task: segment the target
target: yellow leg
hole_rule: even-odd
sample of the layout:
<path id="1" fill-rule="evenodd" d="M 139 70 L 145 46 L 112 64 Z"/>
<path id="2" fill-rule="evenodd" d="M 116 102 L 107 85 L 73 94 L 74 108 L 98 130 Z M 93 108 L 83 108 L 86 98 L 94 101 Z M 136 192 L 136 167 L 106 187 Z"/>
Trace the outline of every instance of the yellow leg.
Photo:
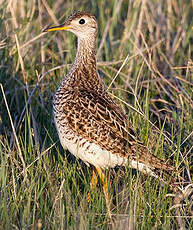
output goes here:
<path id="1" fill-rule="evenodd" d="M 93 168 L 93 172 L 91 181 L 90 185 L 91 191 L 92 193 L 92 190 L 96 187 L 98 180 L 97 176 L 94 169 Z M 87 199 L 88 202 L 90 202 L 91 198 L 91 193 L 89 192 Z"/>
<path id="2" fill-rule="evenodd" d="M 104 173 L 103 173 L 101 168 L 96 167 L 96 169 L 101 180 L 103 184 L 103 187 L 105 198 L 107 210 L 108 215 L 111 221 L 112 221 L 112 217 L 110 209 L 110 202 L 108 190 L 108 182 L 107 178 Z"/>
<path id="3" fill-rule="evenodd" d="M 98 179 L 94 169 L 93 168 L 93 173 L 90 185 L 91 189 L 91 190 L 95 188 L 98 181 Z"/>

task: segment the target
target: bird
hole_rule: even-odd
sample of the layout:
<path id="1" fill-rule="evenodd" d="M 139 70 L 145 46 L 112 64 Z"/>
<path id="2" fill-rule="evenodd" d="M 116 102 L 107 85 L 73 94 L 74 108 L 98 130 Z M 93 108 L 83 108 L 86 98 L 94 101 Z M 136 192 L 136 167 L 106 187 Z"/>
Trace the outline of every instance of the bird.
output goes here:
<path id="1" fill-rule="evenodd" d="M 105 169 L 113 168 L 117 166 L 127 166 L 138 170 L 146 174 L 162 180 L 175 190 L 175 181 L 173 175 L 176 171 L 175 167 L 167 163 L 153 154 L 139 139 L 133 126 L 120 106 L 114 100 L 107 90 L 97 70 L 96 64 L 95 45 L 98 28 L 98 24 L 95 16 L 91 13 L 83 11 L 77 11 L 70 15 L 64 23 L 60 25 L 46 28 L 42 32 L 47 32 L 63 30 L 71 32 L 77 36 L 77 49 L 75 59 L 68 73 L 62 80 L 60 85 L 55 94 L 53 101 L 53 107 L 54 119 L 60 141 L 64 149 L 68 149 L 73 155 L 80 159 L 88 165 L 94 166 L 91 182 L 91 189 L 96 186 L 99 177 L 102 182 L 108 211 L 110 214 L 108 187 L 108 182 L 104 172 Z"/>

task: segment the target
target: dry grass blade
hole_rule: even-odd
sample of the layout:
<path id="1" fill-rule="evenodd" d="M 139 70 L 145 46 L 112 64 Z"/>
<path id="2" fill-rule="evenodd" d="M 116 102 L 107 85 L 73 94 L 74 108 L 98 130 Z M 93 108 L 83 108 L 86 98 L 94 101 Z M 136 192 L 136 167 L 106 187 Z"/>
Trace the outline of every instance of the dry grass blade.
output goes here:
<path id="1" fill-rule="evenodd" d="M 25 71 L 23 59 L 20 51 L 20 47 L 17 35 L 15 33 L 15 36 L 17 47 L 19 58 L 20 63 L 22 71 L 22 73 L 23 77 L 27 92 L 28 98 L 30 94 L 28 85 L 26 73 Z M 34 134 L 35 138 L 36 147 L 39 148 L 40 142 L 38 136 L 38 126 L 37 124 L 34 116 L 32 107 L 30 105 L 30 111 L 32 119 L 33 125 Z"/>
<path id="2" fill-rule="evenodd" d="M 3 86 L 4 85 L 0 84 L 1 89 L 4 101 L 4 102 L 6 106 L 7 111 L 11 125 L 12 129 L 16 142 L 16 143 L 18 150 L 18 154 L 22 163 L 25 173 L 27 176 L 26 166 L 22 153 L 20 146 L 19 141 L 17 137 L 17 136 L 13 122 L 9 108 L 6 98 L 4 91 Z"/>

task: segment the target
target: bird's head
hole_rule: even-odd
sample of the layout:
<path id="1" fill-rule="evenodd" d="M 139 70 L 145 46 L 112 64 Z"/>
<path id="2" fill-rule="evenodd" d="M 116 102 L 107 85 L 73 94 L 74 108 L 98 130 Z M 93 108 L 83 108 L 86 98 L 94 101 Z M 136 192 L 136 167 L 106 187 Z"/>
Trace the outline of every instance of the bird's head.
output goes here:
<path id="1" fill-rule="evenodd" d="M 91 36 L 96 36 L 98 25 L 97 27 L 97 22 L 95 17 L 91 13 L 85 12 L 76 12 L 69 16 L 68 18 L 64 23 L 58 26 L 50 27 L 47 28 L 42 31 L 45 32 L 64 30 L 69 31 L 75 34 L 78 38 L 82 39 L 87 38 Z"/>

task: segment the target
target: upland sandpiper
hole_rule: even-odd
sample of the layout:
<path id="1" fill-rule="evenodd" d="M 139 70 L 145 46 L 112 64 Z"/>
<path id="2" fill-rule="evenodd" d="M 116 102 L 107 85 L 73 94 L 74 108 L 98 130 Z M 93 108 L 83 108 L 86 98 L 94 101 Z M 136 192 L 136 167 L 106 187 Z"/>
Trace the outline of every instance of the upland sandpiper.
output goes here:
<path id="1" fill-rule="evenodd" d="M 105 88 L 97 71 L 95 53 L 95 41 L 98 27 L 96 19 L 91 13 L 83 12 L 76 12 L 67 18 L 65 23 L 61 25 L 45 29 L 44 32 L 63 30 L 69 31 L 75 34 L 78 38 L 78 46 L 75 60 L 70 70 L 63 80 L 55 95 L 53 102 L 54 112 L 54 117 L 60 141 L 64 149 L 68 149 L 71 153 L 82 160 L 88 165 L 93 165 L 100 178 L 103 183 L 105 196 L 107 204 L 107 208 L 109 208 L 109 201 L 107 189 L 107 180 L 104 174 L 103 169 L 124 165 L 137 169 L 145 173 L 164 180 L 164 176 L 171 175 L 175 168 L 152 154 L 139 140 L 132 126 L 128 120 L 125 114 L 112 98 Z M 92 188 L 97 182 L 97 177 L 93 169 L 93 176 L 91 186 Z M 171 178 L 169 184 L 174 188 Z"/>

